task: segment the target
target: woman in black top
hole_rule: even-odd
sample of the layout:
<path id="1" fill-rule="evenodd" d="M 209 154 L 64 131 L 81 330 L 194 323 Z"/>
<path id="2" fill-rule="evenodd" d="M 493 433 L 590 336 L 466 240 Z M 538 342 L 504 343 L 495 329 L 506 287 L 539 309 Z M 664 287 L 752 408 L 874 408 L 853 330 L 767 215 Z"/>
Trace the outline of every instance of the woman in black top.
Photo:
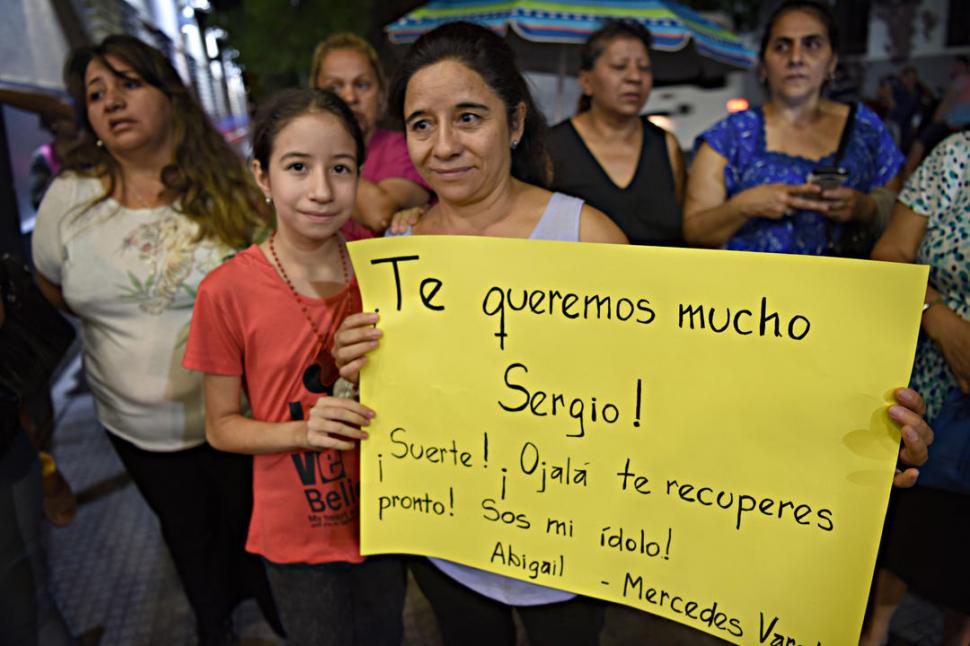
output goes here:
<path id="1" fill-rule="evenodd" d="M 577 114 L 552 128 L 547 139 L 547 148 L 553 163 L 553 190 L 580 197 L 612 218 L 633 244 L 678 245 L 683 243 L 681 231 L 681 208 L 685 183 L 685 166 L 678 142 L 672 134 L 654 125 L 640 114 L 652 87 L 649 47 L 652 37 L 642 25 L 631 21 L 610 21 L 590 36 L 582 49 L 579 79 L 583 94 Z"/>

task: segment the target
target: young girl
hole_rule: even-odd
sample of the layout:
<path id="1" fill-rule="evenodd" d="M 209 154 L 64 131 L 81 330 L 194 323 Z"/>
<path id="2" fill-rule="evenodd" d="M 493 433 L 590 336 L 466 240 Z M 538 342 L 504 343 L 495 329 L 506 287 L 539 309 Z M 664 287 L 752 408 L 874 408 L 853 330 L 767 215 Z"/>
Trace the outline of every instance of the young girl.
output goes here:
<path id="1" fill-rule="evenodd" d="M 246 550 L 262 555 L 290 644 L 400 644 L 405 580 L 400 561 L 387 557 L 364 560 L 359 551 L 359 457 L 357 444 L 374 413 L 353 399 L 333 395 L 338 375 L 330 353 L 334 331 L 346 315 L 361 311 L 360 297 L 340 228 L 352 213 L 365 146 L 355 117 L 343 101 L 331 92 L 296 88 L 276 95 L 262 110 L 255 121 L 252 170 L 267 201 L 275 205 L 277 229 L 264 243 L 253 245 L 208 275 L 199 288 L 184 365 L 205 373 L 206 435 L 212 445 L 226 451 L 254 454 L 254 506 Z M 253 416 L 242 415 L 241 394 L 246 394 Z"/>

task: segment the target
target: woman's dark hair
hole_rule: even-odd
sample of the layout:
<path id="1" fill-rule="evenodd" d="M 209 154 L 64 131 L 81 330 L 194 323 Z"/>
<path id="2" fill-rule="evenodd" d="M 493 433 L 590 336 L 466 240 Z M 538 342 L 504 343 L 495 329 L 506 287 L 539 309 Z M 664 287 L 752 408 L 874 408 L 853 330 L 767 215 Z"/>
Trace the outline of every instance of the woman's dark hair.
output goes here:
<path id="1" fill-rule="evenodd" d="M 509 127 L 513 126 L 516 110 L 520 103 L 525 105 L 525 120 L 522 137 L 511 155 L 511 175 L 521 181 L 547 187 L 550 181 L 548 164 L 544 144 L 546 125 L 544 117 L 537 109 L 526 82 L 518 69 L 512 50 L 502 38 L 487 28 L 467 22 L 451 22 L 423 34 L 413 45 L 404 58 L 391 85 L 390 104 L 395 114 L 403 117 L 405 96 L 410 79 L 419 70 L 445 60 L 457 61 L 477 73 L 500 98 L 505 106 Z"/>
<path id="2" fill-rule="evenodd" d="M 253 131 L 253 158 L 258 161 L 263 172 L 269 173 L 269 163 L 276 137 L 290 122 L 305 114 L 328 113 L 336 117 L 353 139 L 355 143 L 358 170 L 362 166 L 365 158 L 365 142 L 359 125 L 352 111 L 338 95 L 331 91 L 312 88 L 289 88 L 276 93 L 260 107 L 254 120 Z"/>
<path id="3" fill-rule="evenodd" d="M 829 6 L 821 2 L 810 0 L 785 0 L 774 9 L 767 22 L 762 37 L 759 52 L 759 58 L 763 61 L 772 32 L 777 21 L 785 14 L 792 11 L 803 11 L 813 14 L 824 26 L 832 51 L 837 54 L 839 47 L 839 37 L 837 24 Z"/>
<path id="4" fill-rule="evenodd" d="M 643 44 L 645 49 L 649 52 L 652 42 L 652 36 L 648 29 L 637 21 L 625 19 L 608 19 L 586 39 L 580 53 L 580 71 L 591 71 L 596 61 L 614 40 L 621 38 L 638 40 Z M 589 110 L 591 106 L 591 96 L 583 95 L 579 98 L 578 112 L 583 112 Z"/>
<path id="5" fill-rule="evenodd" d="M 268 223 L 268 214 L 258 189 L 243 162 L 212 124 L 183 82 L 171 63 L 162 53 L 134 37 L 123 35 L 107 36 L 99 45 L 82 47 L 73 51 L 65 64 L 64 79 L 74 103 L 79 133 L 73 145 L 65 152 L 64 168 L 83 175 L 108 177 L 107 190 L 94 203 L 102 202 L 112 195 L 121 176 L 121 166 L 106 147 L 101 146 L 88 118 L 85 76 L 88 66 L 96 60 L 118 78 L 130 78 L 109 63 L 108 56 L 124 61 L 144 82 L 162 92 L 172 104 L 173 161 L 162 169 L 161 178 L 164 187 L 162 196 L 173 200 L 177 209 L 197 223 L 200 238 L 215 238 L 235 249 L 250 243 L 255 234 Z"/>

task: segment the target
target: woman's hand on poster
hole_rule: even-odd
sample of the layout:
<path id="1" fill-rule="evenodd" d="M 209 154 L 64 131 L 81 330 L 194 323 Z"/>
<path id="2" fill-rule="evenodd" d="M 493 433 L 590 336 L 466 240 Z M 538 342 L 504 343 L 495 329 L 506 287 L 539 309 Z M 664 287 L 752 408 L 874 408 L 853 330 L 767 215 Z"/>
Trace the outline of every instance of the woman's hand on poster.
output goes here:
<path id="1" fill-rule="evenodd" d="M 320 398 L 310 410 L 306 425 L 306 445 L 313 449 L 327 449 L 348 450 L 354 448 L 356 440 L 366 439 L 369 435 L 360 428 L 366 426 L 375 415 L 374 411 L 354 400 L 337 397 L 326 396 Z"/>
<path id="2" fill-rule="evenodd" d="M 342 377 L 355 384 L 359 383 L 359 375 L 361 368 L 367 363 L 367 354 L 378 346 L 382 334 L 381 330 L 375 327 L 380 318 L 376 312 L 363 312 L 349 316 L 343 321 L 334 337 L 332 355 Z"/>
<path id="3" fill-rule="evenodd" d="M 910 467 L 896 469 L 893 485 L 900 488 L 908 488 L 916 484 L 919 472 L 917 468 L 926 462 L 928 457 L 928 447 L 933 441 L 933 432 L 923 417 L 925 410 L 925 404 L 921 395 L 910 388 L 898 388 L 894 394 L 897 404 L 890 407 L 888 411 L 890 417 L 901 429 L 902 447 L 899 453 L 899 462 Z"/>

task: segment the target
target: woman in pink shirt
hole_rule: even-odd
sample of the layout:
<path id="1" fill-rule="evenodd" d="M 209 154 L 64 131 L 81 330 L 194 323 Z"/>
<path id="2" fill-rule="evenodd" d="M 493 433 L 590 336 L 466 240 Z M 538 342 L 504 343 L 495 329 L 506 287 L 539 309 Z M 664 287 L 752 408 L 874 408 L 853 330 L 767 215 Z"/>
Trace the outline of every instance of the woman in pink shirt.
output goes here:
<path id="1" fill-rule="evenodd" d="M 312 87 L 334 91 L 348 104 L 358 121 L 364 136 L 367 161 L 361 172 L 353 223 L 347 223 L 353 229 L 357 223 L 374 233 L 382 233 L 395 212 L 427 204 L 431 196 L 428 186 L 415 169 L 409 157 L 403 133 L 378 128 L 377 123 L 383 111 L 385 100 L 386 81 L 375 50 L 363 39 L 351 33 L 337 33 L 322 41 L 315 50 L 310 78 Z M 358 230 L 356 237 L 362 237 Z"/>

